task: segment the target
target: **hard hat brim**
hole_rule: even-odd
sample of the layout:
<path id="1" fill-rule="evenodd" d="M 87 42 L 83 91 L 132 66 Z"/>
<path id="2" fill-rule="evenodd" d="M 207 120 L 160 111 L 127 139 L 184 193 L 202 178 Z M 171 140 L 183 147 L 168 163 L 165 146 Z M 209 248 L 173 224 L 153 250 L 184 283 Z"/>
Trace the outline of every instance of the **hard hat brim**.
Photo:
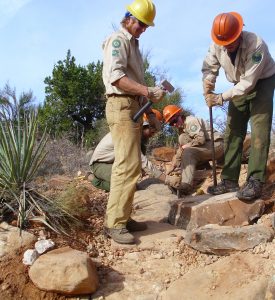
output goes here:
<path id="1" fill-rule="evenodd" d="M 243 19 L 241 15 L 239 13 L 235 12 L 229 12 L 229 14 L 230 14 L 237 18 L 239 25 L 238 31 L 236 33 L 233 37 L 227 40 L 219 40 L 214 33 L 214 31 L 212 27 L 211 34 L 212 40 L 218 45 L 222 46 L 226 46 L 236 41 L 239 37 L 240 36 L 243 29 Z"/>

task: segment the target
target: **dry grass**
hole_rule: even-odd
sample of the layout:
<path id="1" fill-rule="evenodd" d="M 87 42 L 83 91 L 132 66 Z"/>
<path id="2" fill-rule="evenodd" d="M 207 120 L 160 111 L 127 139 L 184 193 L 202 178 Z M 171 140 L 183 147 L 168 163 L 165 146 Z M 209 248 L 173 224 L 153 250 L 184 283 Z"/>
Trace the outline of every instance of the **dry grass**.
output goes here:
<path id="1" fill-rule="evenodd" d="M 80 171 L 85 172 L 89 171 L 89 163 L 90 157 L 85 149 L 82 149 L 74 144 L 64 137 L 59 139 L 53 140 L 49 140 L 46 146 L 46 150 L 48 153 L 42 166 L 38 171 L 38 176 L 52 175 L 57 174 L 61 175 L 63 174 L 71 176 L 77 176 L 77 172 Z"/>

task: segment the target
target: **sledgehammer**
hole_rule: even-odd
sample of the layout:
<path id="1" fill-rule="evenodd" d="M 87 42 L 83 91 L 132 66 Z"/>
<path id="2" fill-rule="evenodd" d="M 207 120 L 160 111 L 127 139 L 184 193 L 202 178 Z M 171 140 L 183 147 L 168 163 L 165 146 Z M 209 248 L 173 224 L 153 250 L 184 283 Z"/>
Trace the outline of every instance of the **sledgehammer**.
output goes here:
<path id="1" fill-rule="evenodd" d="M 149 100 L 134 116 L 133 119 L 134 122 L 138 122 L 137 121 L 142 114 L 153 104 L 153 102 Z M 171 83 L 166 80 L 163 80 L 160 85 L 161 88 L 166 91 L 170 93 L 172 93 L 174 91 L 174 87 L 171 84 Z"/>

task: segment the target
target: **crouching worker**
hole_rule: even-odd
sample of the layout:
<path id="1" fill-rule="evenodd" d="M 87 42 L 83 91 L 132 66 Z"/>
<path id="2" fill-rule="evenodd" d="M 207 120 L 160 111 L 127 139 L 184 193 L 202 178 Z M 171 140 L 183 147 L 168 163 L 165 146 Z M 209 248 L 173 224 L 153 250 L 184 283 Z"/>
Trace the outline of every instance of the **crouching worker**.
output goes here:
<path id="1" fill-rule="evenodd" d="M 178 128 L 179 134 L 178 143 L 179 141 L 179 147 L 172 161 L 171 166 L 168 167 L 166 171 L 166 183 L 172 192 L 176 193 L 180 196 L 187 195 L 192 192 L 192 183 L 197 165 L 208 162 L 212 159 L 212 151 L 210 127 L 208 123 L 203 119 L 192 116 L 184 117 L 182 108 L 175 105 L 169 105 L 164 108 L 163 113 L 164 121 L 171 126 Z M 217 161 L 223 158 L 223 139 L 222 134 L 215 130 L 214 131 L 214 144 L 216 157 Z"/>
<path id="2" fill-rule="evenodd" d="M 114 150 L 114 146 L 110 132 L 104 136 L 95 149 L 92 156 L 91 160 L 89 164 L 94 175 L 94 179 L 92 181 L 93 186 L 100 189 L 110 192 L 110 185 L 112 169 L 113 164 L 115 159 Z M 164 181 L 165 176 L 146 156 L 146 145 L 148 142 L 149 138 L 153 136 L 160 128 L 160 122 L 157 127 L 155 121 L 153 125 L 151 122 L 152 119 L 144 114 L 143 119 L 142 137 L 141 144 L 141 151 L 142 171 L 150 176 L 150 177 L 157 178 Z M 152 109 L 158 121 L 161 122 L 162 120 L 162 116 L 160 112 L 154 109 Z"/>

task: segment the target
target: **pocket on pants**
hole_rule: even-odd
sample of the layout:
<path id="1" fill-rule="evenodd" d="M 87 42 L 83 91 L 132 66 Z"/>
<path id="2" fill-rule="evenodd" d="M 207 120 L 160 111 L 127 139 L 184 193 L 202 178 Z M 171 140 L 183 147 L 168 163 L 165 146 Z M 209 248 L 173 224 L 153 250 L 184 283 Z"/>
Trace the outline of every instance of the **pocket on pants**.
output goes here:
<path id="1" fill-rule="evenodd" d="M 110 126 L 114 124 L 120 123 L 122 121 L 131 121 L 134 115 L 139 109 L 139 103 L 135 100 L 129 97 L 115 97 L 117 98 L 112 98 L 108 99 L 106 107 L 106 117 L 108 125 Z"/>

